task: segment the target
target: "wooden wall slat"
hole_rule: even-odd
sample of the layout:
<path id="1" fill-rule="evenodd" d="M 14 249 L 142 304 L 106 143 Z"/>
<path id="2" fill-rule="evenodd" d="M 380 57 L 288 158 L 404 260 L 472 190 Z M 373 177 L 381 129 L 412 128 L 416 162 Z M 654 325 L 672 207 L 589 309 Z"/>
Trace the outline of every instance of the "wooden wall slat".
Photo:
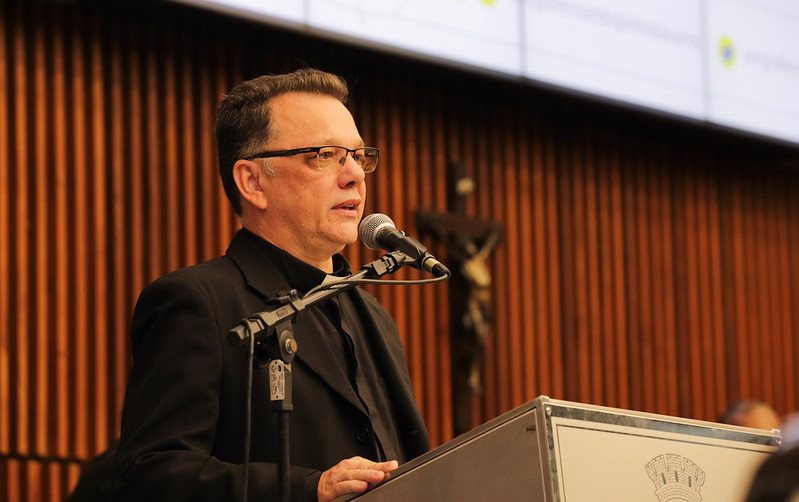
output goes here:
<path id="1" fill-rule="evenodd" d="M 155 26 L 141 34 L 144 51 L 142 62 L 142 97 L 144 108 L 142 123 L 144 129 L 141 148 L 144 147 L 144 200 L 146 209 L 143 222 L 144 231 L 142 237 L 145 244 L 144 259 L 147 264 L 145 280 L 157 277 L 160 270 L 167 268 L 164 257 L 168 247 L 166 231 L 162 228 L 164 224 L 163 198 L 167 195 L 165 191 L 161 192 L 162 161 L 164 153 L 160 145 L 164 132 L 160 127 L 164 121 L 163 112 L 163 104 L 160 100 L 159 88 L 164 78 L 159 62 L 159 56 L 166 56 L 159 51 L 161 41 L 153 31 L 158 31 Z"/>
<path id="2" fill-rule="evenodd" d="M 797 294 L 791 290 L 791 279 L 789 271 L 796 265 L 795 257 L 792 253 L 790 242 L 791 223 L 797 215 L 791 214 L 789 202 L 783 199 L 779 201 L 782 218 L 778 226 L 775 230 L 779 240 L 779 259 L 775 262 L 777 280 L 779 284 L 780 314 L 780 341 L 777 347 L 777 352 L 781 358 L 783 366 L 782 375 L 797 375 L 796 343 L 793 334 L 792 316 L 795 311 L 792 304 L 792 299 Z M 789 410 L 797 410 L 797 380 L 783 381 L 783 389 L 779 398 Z M 794 259 L 792 265 L 792 255 Z"/>
<path id="3" fill-rule="evenodd" d="M 216 103 L 232 85 L 258 74 L 295 69 L 300 61 L 346 75 L 351 84 L 352 110 L 364 138 L 384 150 L 379 170 L 368 178 L 367 212 L 384 212 L 412 236 L 417 208 L 447 212 L 447 166 L 462 161 L 476 183 L 465 207 L 469 218 L 502 223 L 506 235 L 490 256 L 492 325 L 483 358 L 483 392 L 468 398 L 469 424 L 477 425 L 538 395 L 707 420 L 715 419 L 727 403 L 742 398 L 766 399 L 785 414 L 799 406 L 799 346 L 794 339 L 799 317 L 799 150 L 704 130 L 493 79 L 300 36 L 179 5 L 31 4 L 9 0 L 0 3 L 0 298 L 0 499 L 11 501 L 62 500 L 76 482 L 80 466 L 116 438 L 130 357 L 126 330 L 140 288 L 166 271 L 222 254 L 238 224 L 218 181 L 213 131 Z M 454 436 L 450 347 L 460 340 L 449 333 L 452 304 L 445 284 L 408 287 L 369 287 L 396 319 L 405 344 L 412 381 L 435 447 Z M 380 255 L 355 244 L 344 252 L 356 266 Z M 424 242 L 441 259 L 449 252 L 444 244 L 426 236 Z M 406 267 L 396 278 L 421 278 L 424 274 Z"/>
<path id="4" fill-rule="evenodd" d="M 476 209 L 479 213 L 486 210 L 495 215 L 502 221 L 507 220 L 503 208 L 507 194 L 504 188 L 504 173 L 508 168 L 502 141 L 503 123 L 500 115 L 501 107 L 484 104 L 478 114 L 485 119 L 477 123 L 473 132 L 477 150 L 477 159 L 475 165 L 478 197 Z M 511 248 L 504 247 L 492 272 L 495 288 L 495 295 L 493 299 L 495 315 L 493 325 L 497 332 L 505 333 L 505 336 L 497 337 L 485 344 L 487 356 L 491 358 L 491 381 L 486 382 L 487 387 L 495 391 L 490 407 L 485 411 L 491 415 L 497 415 L 501 410 L 513 408 L 512 398 L 513 384 L 511 380 L 503 380 L 502 374 L 507 374 L 511 366 L 510 343 L 511 328 L 507 314 L 509 299 L 512 293 L 509 289 L 509 275 L 508 268 L 516 265 L 511 262 L 510 254 Z M 494 104 L 501 104 L 500 99 Z"/>
<path id="5" fill-rule="evenodd" d="M 649 318 L 652 341 L 651 354 L 653 386 L 661 389 L 659 397 L 660 406 L 673 400 L 676 385 L 662 385 L 673 378 L 674 370 L 669 364 L 668 351 L 668 343 L 665 324 L 666 300 L 665 290 L 671 282 L 673 275 L 664 256 L 670 253 L 666 240 L 669 232 L 669 220 L 661 220 L 661 206 L 669 207 L 669 180 L 659 164 L 659 159 L 655 157 L 650 160 L 650 175 L 641 188 L 646 195 L 647 205 L 645 217 L 648 228 L 648 249 L 647 253 L 650 269 L 648 276 L 651 294 L 649 307 L 651 311 Z M 652 151 L 657 147 L 651 138 L 647 138 L 646 149 Z"/>
<path id="6" fill-rule="evenodd" d="M 784 300 L 782 294 L 782 282 L 780 278 L 781 273 L 779 267 L 780 263 L 781 243 L 779 228 L 784 217 L 782 211 L 781 204 L 784 200 L 773 194 L 769 194 L 768 203 L 768 211 L 772 216 L 766 226 L 768 247 L 767 272 L 771 304 L 769 310 L 771 321 L 772 343 L 777 351 L 786 337 L 782 321 L 786 316 L 782 311 L 782 304 Z M 779 353 L 775 351 L 774 356 L 774 373 L 775 379 L 771 380 L 774 389 L 773 400 L 783 401 L 784 386 L 778 384 L 776 377 L 786 374 L 782 358 Z"/>
<path id="7" fill-rule="evenodd" d="M 585 268 L 582 291 L 582 299 L 584 314 L 583 333 L 587 352 L 588 364 L 585 371 L 587 402 L 604 402 L 602 388 L 604 379 L 603 372 L 604 367 L 601 357 L 600 342 L 602 338 L 600 316 L 598 305 L 598 267 L 597 225 L 596 190 L 594 144 L 589 131 L 585 130 L 581 134 L 579 150 L 583 153 L 581 164 L 583 192 L 581 198 L 581 232 L 584 249 L 582 259 Z M 591 119 L 587 116 L 586 121 Z"/>
<path id="8" fill-rule="evenodd" d="M 764 396 L 767 401 L 771 402 L 773 398 L 769 384 L 772 378 L 771 354 L 763 350 L 771 345 L 770 320 L 768 311 L 769 301 L 769 289 L 765 282 L 765 246 L 763 229 L 766 223 L 763 198 L 759 190 L 752 193 L 749 215 L 751 237 L 749 241 L 751 258 L 748 262 L 751 288 L 750 299 L 750 311 L 754 311 L 752 330 L 753 335 L 749 340 L 750 361 L 754 370 L 753 374 L 756 393 Z"/>
<path id="9" fill-rule="evenodd" d="M 428 285 L 427 290 L 435 297 L 435 309 L 427 309 L 430 320 L 430 324 L 424 328 L 423 334 L 435 341 L 436 353 L 439 375 L 434 379 L 438 384 L 436 391 L 439 397 L 438 412 L 441 422 L 440 435 L 432 441 L 444 441 L 454 436 L 455 425 L 451 404 L 453 400 L 451 360 L 441 355 L 451 353 L 450 322 L 451 315 L 447 288 Z M 423 168 L 421 179 L 426 188 L 430 193 L 430 200 L 425 202 L 425 206 L 441 212 L 447 212 L 447 185 L 440 183 L 430 183 L 433 179 L 437 180 L 446 179 L 449 159 L 447 152 L 446 122 L 451 118 L 446 113 L 446 90 L 440 81 L 435 79 L 433 91 L 426 95 L 428 100 L 424 109 L 432 110 L 432 118 L 423 116 L 421 121 L 423 125 L 422 138 L 431 138 L 430 153 L 427 164 Z M 439 250 L 443 247 L 438 245 L 430 248 Z M 442 260 L 446 253 L 443 249 Z"/>
<path id="10" fill-rule="evenodd" d="M 73 286 L 71 293 L 75 301 L 71 306 L 75 316 L 73 330 L 73 346 L 71 350 L 76 370 L 74 387 L 75 411 L 73 436 L 76 440 L 74 453 L 81 458 L 86 458 L 93 453 L 89 440 L 91 433 L 90 416 L 94 409 L 90 396 L 90 380 L 92 376 L 92 362 L 89 356 L 91 327 L 88 317 L 94 312 L 89 298 L 91 273 L 89 212 L 88 203 L 91 198 L 89 174 L 89 127 L 86 115 L 87 111 L 86 56 L 83 45 L 84 40 L 78 35 L 87 29 L 84 18 L 73 16 L 71 26 L 72 30 L 69 42 L 71 51 L 70 133 L 69 141 L 72 148 L 71 169 L 72 175 L 70 196 L 72 207 L 70 212 L 73 220 L 71 240 L 73 244 L 72 260 Z"/>
<path id="11" fill-rule="evenodd" d="M 106 128 L 106 109 L 109 105 L 104 92 L 104 83 L 106 69 L 103 58 L 103 46 L 100 20 L 93 18 L 87 28 L 91 34 L 92 42 L 88 50 L 89 80 L 86 92 L 89 99 L 87 116 L 91 131 L 88 136 L 90 143 L 87 147 L 90 162 L 88 172 L 91 181 L 86 185 L 92 192 L 90 211 L 91 267 L 93 283 L 90 297 L 93 307 L 93 315 L 90 321 L 89 341 L 93 358 L 92 364 L 95 375 L 90 378 L 90 391 L 95 405 L 90 421 L 90 431 L 92 435 L 90 452 L 105 444 L 110 426 L 107 421 L 107 411 L 111 405 L 108 400 L 108 361 L 107 338 L 109 307 L 108 298 L 110 292 L 107 269 L 109 260 L 108 245 L 109 222 L 107 218 L 108 208 L 107 178 L 111 171 L 108 166 L 107 146 L 109 139 Z"/>
<path id="12" fill-rule="evenodd" d="M 11 258 L 10 245 L 12 232 L 11 219 L 12 192 L 10 175 L 11 163 L 9 156 L 11 150 L 9 141 L 11 118 L 8 95 L 0 99 L 0 243 L 3 247 L 0 253 L 0 301 L 0 452 L 11 451 L 11 419 L 13 415 L 11 408 L 11 343 L 10 336 L 12 332 L 10 311 L 12 290 L 11 285 Z M 0 40 L 0 89 L 9 89 L 9 74 L 8 47 L 6 41 L 8 30 L 4 23 Z M 0 2 L 0 18 L 7 19 L 8 13 L 5 5 Z"/>
<path id="13" fill-rule="evenodd" d="M 799 373 L 799 343 L 795 339 L 796 328 L 799 324 L 799 294 L 795 290 L 795 285 L 799 283 L 799 230 L 794 223 L 799 219 L 799 202 L 795 196 L 787 199 L 788 212 L 785 223 L 789 226 L 786 233 L 789 260 L 783 276 L 788 283 L 792 285 L 790 294 L 786 294 L 789 315 L 787 311 L 784 321 L 786 326 L 785 330 L 789 335 L 784 339 L 785 349 L 785 357 L 789 362 L 790 371 L 786 372 L 786 377 Z M 797 378 L 791 379 L 785 378 L 783 382 L 787 396 L 785 400 L 785 406 L 790 410 L 799 409 L 799 382 Z M 789 193 L 795 193 L 799 186 L 798 180 L 784 184 L 784 190 Z"/>
<path id="14" fill-rule="evenodd" d="M 570 372 L 573 387 L 571 393 L 579 402 L 595 402 L 591 395 L 590 374 L 591 363 L 590 358 L 588 314 L 587 310 L 588 294 L 585 231 L 586 210 L 584 204 L 586 185 L 584 177 L 586 147 L 579 142 L 580 127 L 575 120 L 564 124 L 565 133 L 568 137 L 566 163 L 562 166 L 566 174 L 562 179 L 563 201 L 562 209 L 568 219 L 568 223 L 561 225 L 565 230 L 564 234 L 569 234 L 568 240 L 563 237 L 563 250 L 571 249 L 570 261 L 567 265 L 568 275 L 564 274 L 565 283 L 569 285 L 564 304 L 564 315 L 568 320 L 567 333 L 572 334 L 568 341 L 571 348 L 570 352 L 575 352 L 574 357 L 567 358 L 567 365 Z"/>
<path id="15" fill-rule="evenodd" d="M 179 208 L 183 194 L 179 187 L 179 179 L 183 165 L 179 161 L 177 152 L 179 148 L 178 136 L 179 126 L 176 109 L 180 96 L 177 86 L 176 60 L 164 57 L 158 61 L 158 70 L 152 74 L 154 82 L 163 87 L 158 90 L 159 111 L 164 121 L 152 129 L 157 132 L 160 140 L 157 166 L 158 171 L 155 177 L 159 192 L 164 203 L 162 208 L 164 213 L 159 216 L 164 223 L 161 238 L 167 242 L 165 257 L 165 264 L 167 269 L 179 268 L 181 264 L 180 251 L 186 238 L 190 238 L 191 228 L 181 225 L 181 214 Z M 176 29 L 165 30 L 163 39 L 157 39 L 162 50 L 167 54 L 175 54 L 179 61 L 183 59 L 176 46 L 175 35 Z"/>
<path id="16" fill-rule="evenodd" d="M 498 312 L 497 316 L 507 319 L 508 329 L 507 364 L 506 371 L 515 376 L 509 383 L 510 406 L 517 406 L 525 402 L 523 371 L 524 365 L 523 352 L 524 327 L 522 320 L 522 296 L 517 293 L 523 289 L 521 278 L 524 261 L 521 246 L 507 247 L 508 252 L 503 275 L 507 277 L 507 281 L 502 289 L 507 292 L 505 312 Z M 502 212 L 506 227 L 519 232 L 522 226 L 517 210 L 520 206 L 519 173 L 515 167 L 521 164 L 515 147 L 516 141 L 509 135 L 501 135 L 495 139 L 495 158 L 500 159 L 499 172 L 494 175 L 501 184 L 505 196 L 499 198 L 503 205 Z M 511 104 L 508 100 L 496 120 L 501 123 L 512 124 L 514 120 Z"/>
<path id="17" fill-rule="evenodd" d="M 199 255 L 197 248 L 199 238 L 198 234 L 201 230 L 197 225 L 197 216 L 200 212 L 196 196 L 196 182 L 194 174 L 197 170 L 198 160 L 195 155 L 195 145 L 198 143 L 193 126 L 197 120 L 195 116 L 195 89 L 192 71 L 192 62 L 188 51 L 191 45 L 190 35 L 185 28 L 178 33 L 182 63 L 178 68 L 177 78 L 179 82 L 176 86 L 175 91 L 178 100 L 177 104 L 180 136 L 176 140 L 175 165 L 180 167 L 176 171 L 180 177 L 179 190 L 185 199 L 177 211 L 182 219 L 181 226 L 186 234 L 180 243 L 183 250 L 180 263 L 192 263 L 198 261 Z"/>
<path id="18" fill-rule="evenodd" d="M 738 352 L 739 371 L 740 377 L 737 387 L 744 396 L 752 396 L 752 374 L 754 369 L 749 361 L 750 353 L 747 341 L 752 338 L 755 331 L 751 330 L 750 326 L 747 293 L 750 289 L 747 283 L 745 269 L 747 251 L 744 240 L 745 236 L 749 233 L 745 226 L 746 212 L 744 205 L 744 196 L 741 186 L 735 186 L 733 190 L 732 206 L 733 220 L 733 240 L 735 252 L 733 267 L 733 273 L 735 277 L 734 288 L 736 299 L 735 306 L 736 328 Z"/>
<path id="19" fill-rule="evenodd" d="M 521 394 L 518 399 L 523 400 L 534 391 L 537 385 L 535 376 L 536 368 L 524 362 L 532 360 L 532 356 L 535 352 L 535 320 L 533 316 L 535 306 L 533 296 L 516 294 L 517 306 L 516 321 L 513 323 L 517 330 L 519 339 L 517 355 L 520 365 L 518 376 Z M 515 212 L 518 220 L 515 229 L 520 248 L 533 250 L 533 205 L 531 199 L 523 195 L 532 193 L 532 170 L 522 170 L 517 173 L 515 190 L 518 192 L 515 206 L 509 210 Z M 535 262 L 531 252 L 526 256 L 517 251 L 516 272 L 519 281 L 514 291 L 523 291 L 526 285 L 534 284 L 535 279 L 533 274 Z M 510 105 L 526 113 L 512 114 L 507 118 L 522 138 L 534 138 L 526 115 L 531 109 L 521 97 L 517 97 Z M 529 141 L 509 142 L 508 148 L 515 150 L 517 157 L 517 165 L 533 165 L 531 154 L 532 149 Z M 507 240 L 507 236 L 503 236 L 499 244 Z"/>
<path id="20" fill-rule="evenodd" d="M 52 78 L 48 81 L 52 94 L 52 125 L 53 148 L 48 157 L 52 167 L 53 212 L 54 253 L 53 278 L 54 286 L 51 290 L 55 297 L 55 316 L 56 324 L 51 336 L 54 340 L 55 356 L 54 372 L 55 381 L 51 383 L 56 390 L 54 398 L 54 406 L 49 406 L 55 414 L 54 422 L 56 429 L 54 442 L 56 455 L 66 457 L 70 452 L 70 431 L 74 414 L 69 411 L 74 410 L 76 403 L 70 401 L 70 377 L 74 369 L 70 364 L 70 297 L 69 262 L 70 258 L 69 231 L 71 221 L 69 217 L 69 203 L 70 191 L 68 181 L 68 141 L 67 112 L 68 92 L 66 83 L 68 74 L 66 57 L 67 47 L 64 30 L 65 21 L 63 16 L 57 14 L 51 27 L 52 33 L 51 44 L 48 50 L 52 63 Z"/>
<path id="21" fill-rule="evenodd" d="M 685 323 L 682 327 L 681 337 L 684 345 L 688 348 L 688 365 L 686 369 L 689 376 L 690 387 L 681 389 L 685 395 L 690 396 L 692 408 L 699 409 L 705 401 L 704 390 L 701 379 L 703 364 L 701 351 L 702 343 L 700 319 L 699 292 L 696 278 L 698 274 L 697 251 L 696 253 L 698 235 L 695 211 L 697 204 L 697 181 L 694 173 L 688 173 L 683 188 L 685 195 L 682 224 L 684 229 L 685 247 L 685 254 L 682 258 L 685 262 L 685 279 L 682 286 L 686 294 L 682 307 L 685 312 Z"/>
<path id="22" fill-rule="evenodd" d="M 706 255 L 709 277 L 709 286 L 711 293 L 710 302 L 708 306 L 708 314 L 712 321 L 711 326 L 712 331 L 709 335 L 712 341 L 713 347 L 711 353 L 707 355 L 713 362 L 714 371 L 708 384 L 714 387 L 713 399 L 709 400 L 710 408 L 706 408 L 704 415 L 710 418 L 716 418 L 729 404 L 727 400 L 727 376 L 724 361 L 725 352 L 724 348 L 725 340 L 724 336 L 723 303 L 721 252 L 721 224 L 719 210 L 719 186 L 717 182 L 712 185 L 710 195 L 708 213 L 711 230 L 709 246 Z"/>
<path id="23" fill-rule="evenodd" d="M 13 83 L 7 88 L 14 94 L 8 98 L 14 108 L 12 138 L 14 161 L 10 167 L 15 196 L 15 203 L 12 211 L 14 220 L 12 234 L 14 238 L 8 242 L 15 242 L 14 267 L 16 274 L 8 284 L 15 286 L 12 290 L 14 297 L 23 301 L 14 303 L 11 315 L 11 326 L 29 337 L 35 333 L 30 321 L 32 317 L 30 297 L 30 273 L 29 264 L 31 253 L 30 248 L 30 226 L 27 221 L 31 214 L 29 200 L 29 179 L 30 175 L 27 138 L 28 116 L 21 111 L 27 111 L 28 93 L 26 84 L 26 43 L 24 27 L 19 17 L 11 29 L 12 39 L 12 47 Z M 16 440 L 16 449 L 22 452 L 31 453 L 32 447 L 30 440 L 33 435 L 30 417 L 30 405 L 32 389 L 31 377 L 27 370 L 32 365 L 29 357 L 32 349 L 26 340 L 12 337 L 12 345 L 15 349 L 11 365 L 12 369 L 12 380 L 15 384 L 12 395 L 12 423 L 17 429 L 11 434 Z"/>
<path id="24" fill-rule="evenodd" d="M 542 385 L 541 393 L 549 393 L 553 396 L 566 396 L 566 379 L 563 371 L 564 357 L 562 305 L 563 263 L 560 249 L 561 243 L 559 237 L 560 230 L 558 208 L 558 186 L 557 151 L 554 145 L 554 129 L 545 124 L 545 135 L 542 141 L 542 146 L 546 151 L 544 163 L 544 175 L 546 202 L 545 212 L 546 230 L 544 236 L 546 247 L 544 254 L 545 258 L 541 264 L 542 290 L 539 299 L 547 308 L 539 314 L 548 319 L 548 323 L 538 335 L 543 338 L 552 339 L 547 350 L 542 351 L 544 358 L 549 360 L 551 387 Z M 508 241 L 507 245 L 512 245 L 512 241 Z"/>
<path id="25" fill-rule="evenodd" d="M 597 287 L 594 300 L 599 304 L 594 307 L 598 310 L 600 317 L 597 329 L 602 337 L 597 337 L 600 344 L 597 350 L 601 353 L 600 371 L 604 370 L 602 374 L 602 401 L 617 406 L 618 401 L 620 374 L 622 369 L 618 365 L 615 343 L 616 321 L 613 306 L 616 286 L 614 274 L 613 249 L 612 228 L 614 217 L 612 190 L 612 171 L 609 166 L 605 146 L 597 144 L 595 154 L 596 170 L 596 209 L 597 217 L 596 228 L 593 239 L 596 243 L 596 274 Z M 608 236 L 601 239 L 597 236 Z"/>
<path id="26" fill-rule="evenodd" d="M 133 299 L 127 289 L 130 253 L 133 248 L 127 221 L 131 214 L 128 194 L 136 191 L 129 169 L 132 163 L 131 150 L 126 147 L 127 137 L 132 136 L 133 122 L 127 110 L 126 80 L 125 75 L 128 70 L 125 65 L 127 55 L 120 43 L 109 44 L 108 107 L 109 148 L 106 161 L 109 168 L 109 188 L 110 254 L 108 267 L 112 292 L 108 303 L 111 313 L 126 312 Z M 98 444 L 103 445 L 117 435 L 111 433 L 120 421 L 121 411 L 115 400 L 124 393 L 125 371 L 127 364 L 127 348 L 120 337 L 108 337 L 107 357 L 109 366 L 108 373 L 110 380 L 106 393 L 109 406 L 103 410 L 108 428 L 98 433 Z M 127 328 L 127 318 L 113 314 L 107 321 L 108 333 L 124 333 Z M 124 28 L 117 19 L 105 28 L 117 32 L 123 32 Z"/>
<path id="27" fill-rule="evenodd" d="M 0 495 L 4 496 L 6 500 L 13 501 L 22 501 L 21 493 L 19 465 L 16 460 L 11 460 L 3 459 L 0 462 L 0 478 L 5 482 L 0 487 Z"/>
<path id="28" fill-rule="evenodd" d="M 46 148 L 48 137 L 46 125 L 48 103 L 45 88 L 50 75 L 46 74 L 44 37 L 36 32 L 31 41 L 31 65 L 34 69 L 32 81 L 28 85 L 32 92 L 29 96 L 31 108 L 33 109 L 30 136 L 32 151 L 32 168 L 31 192 L 33 202 L 28 209 L 28 224 L 33 226 L 33 253 L 32 282 L 34 299 L 31 303 L 36 313 L 47 313 L 49 291 L 48 282 L 48 249 L 53 246 L 49 241 L 50 229 L 48 223 L 48 216 L 53 210 L 51 203 L 52 198 L 48 196 L 48 181 L 51 177 L 47 171 Z M 33 450 L 37 455 L 43 455 L 48 449 L 47 441 L 51 434 L 41 434 L 48 431 L 48 394 L 50 366 L 48 362 L 48 354 L 50 326 L 49 316 L 36 315 L 33 319 L 35 332 L 32 347 L 33 356 L 32 387 L 34 396 L 32 413 L 35 432 Z"/>
<path id="29" fill-rule="evenodd" d="M 64 502 L 79 478 L 81 466 L 80 462 L 40 459 L 24 460 L 0 457 L 0 480 L 5 481 L 0 486 L 0 500 L 8 501 L 33 502 Z"/>
<path id="30" fill-rule="evenodd" d="M 660 279 L 663 290 L 661 302 L 663 330 L 663 345 L 661 353 L 661 358 L 665 365 L 664 371 L 672 382 L 679 377 L 678 354 L 681 348 L 679 338 L 674 336 L 678 331 L 676 320 L 676 298 L 678 294 L 675 277 L 674 235 L 673 206 L 672 196 L 674 179 L 669 175 L 670 167 L 665 161 L 661 161 L 658 165 L 663 180 L 659 193 L 660 207 L 656 216 L 663 222 L 663 226 L 660 245 L 663 264 L 663 273 Z M 679 415 L 680 411 L 679 400 L 679 386 L 675 383 L 666 386 L 663 396 L 663 413 L 673 415 Z M 662 145 L 655 147 L 659 150 L 658 159 L 668 158 L 667 147 Z"/>
<path id="31" fill-rule="evenodd" d="M 615 377 L 618 381 L 617 386 L 608 395 L 608 404 L 626 409 L 630 407 L 630 397 L 628 387 L 630 379 L 627 338 L 628 334 L 628 325 L 626 320 L 625 296 L 627 271 L 625 270 L 623 201 L 622 172 L 618 160 L 605 153 L 609 157 L 606 166 L 610 171 L 610 185 L 611 227 L 606 235 L 606 239 L 612 242 L 611 255 L 607 257 L 605 263 L 612 267 L 613 273 L 609 280 L 613 280 L 613 294 L 602 297 L 609 301 L 604 306 L 613 316 L 613 323 L 607 335 L 613 338 L 611 344 L 615 351 Z M 614 126 L 613 137 L 613 145 L 619 146 L 618 134 Z"/>

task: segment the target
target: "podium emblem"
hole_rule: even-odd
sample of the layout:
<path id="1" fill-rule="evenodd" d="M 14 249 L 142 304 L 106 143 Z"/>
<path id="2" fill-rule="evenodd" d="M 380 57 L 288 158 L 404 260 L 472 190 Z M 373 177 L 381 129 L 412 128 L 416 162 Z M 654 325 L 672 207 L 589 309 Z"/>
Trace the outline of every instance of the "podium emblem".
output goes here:
<path id="1" fill-rule="evenodd" d="M 700 491 L 705 482 L 706 477 L 705 472 L 689 459 L 677 454 L 663 454 L 655 457 L 646 464 L 646 470 L 649 477 L 655 485 L 655 493 L 659 502 L 675 502 L 679 501 L 694 502 L 700 502 L 702 498 Z"/>

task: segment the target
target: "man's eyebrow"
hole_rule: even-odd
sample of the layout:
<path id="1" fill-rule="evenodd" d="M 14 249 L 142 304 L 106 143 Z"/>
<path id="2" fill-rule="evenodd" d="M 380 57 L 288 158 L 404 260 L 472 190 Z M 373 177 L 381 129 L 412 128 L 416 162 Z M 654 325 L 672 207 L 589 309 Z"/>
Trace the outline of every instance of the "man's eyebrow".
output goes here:
<path id="1" fill-rule="evenodd" d="M 324 145 L 335 146 L 344 146 L 340 141 L 341 138 L 335 139 L 327 138 L 326 142 L 318 143 L 320 147 Z M 367 146 L 366 145 L 363 139 L 359 137 L 355 147 L 356 148 Z"/>

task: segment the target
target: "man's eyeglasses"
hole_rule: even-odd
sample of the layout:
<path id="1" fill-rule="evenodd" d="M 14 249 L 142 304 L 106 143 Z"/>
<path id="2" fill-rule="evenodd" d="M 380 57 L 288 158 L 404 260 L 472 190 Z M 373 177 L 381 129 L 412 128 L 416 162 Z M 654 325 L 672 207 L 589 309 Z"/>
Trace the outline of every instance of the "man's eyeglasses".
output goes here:
<path id="1" fill-rule="evenodd" d="M 353 149 L 349 149 L 341 146 L 321 146 L 319 147 L 309 147 L 287 150 L 269 151 L 261 152 L 247 157 L 243 160 L 252 160 L 261 158 L 280 157 L 292 156 L 305 153 L 315 153 L 316 155 L 318 169 L 323 170 L 329 170 L 342 167 L 346 161 L 347 156 L 350 154 L 357 164 L 362 168 L 365 173 L 372 173 L 376 168 L 379 157 L 379 149 L 372 147 L 361 147 Z"/>

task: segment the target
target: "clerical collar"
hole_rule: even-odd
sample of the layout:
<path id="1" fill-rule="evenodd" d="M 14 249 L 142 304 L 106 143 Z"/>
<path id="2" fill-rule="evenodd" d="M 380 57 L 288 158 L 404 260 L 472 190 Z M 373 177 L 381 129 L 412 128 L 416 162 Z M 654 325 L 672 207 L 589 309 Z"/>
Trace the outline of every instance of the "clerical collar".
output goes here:
<path id="1" fill-rule="evenodd" d="M 299 259 L 282 249 L 244 228 L 242 230 L 256 245 L 259 250 L 281 271 L 291 287 L 303 294 L 327 280 L 345 277 L 351 274 L 352 268 L 344 256 L 339 253 L 333 254 L 333 265 L 334 271 L 332 277 L 323 271 Z"/>

